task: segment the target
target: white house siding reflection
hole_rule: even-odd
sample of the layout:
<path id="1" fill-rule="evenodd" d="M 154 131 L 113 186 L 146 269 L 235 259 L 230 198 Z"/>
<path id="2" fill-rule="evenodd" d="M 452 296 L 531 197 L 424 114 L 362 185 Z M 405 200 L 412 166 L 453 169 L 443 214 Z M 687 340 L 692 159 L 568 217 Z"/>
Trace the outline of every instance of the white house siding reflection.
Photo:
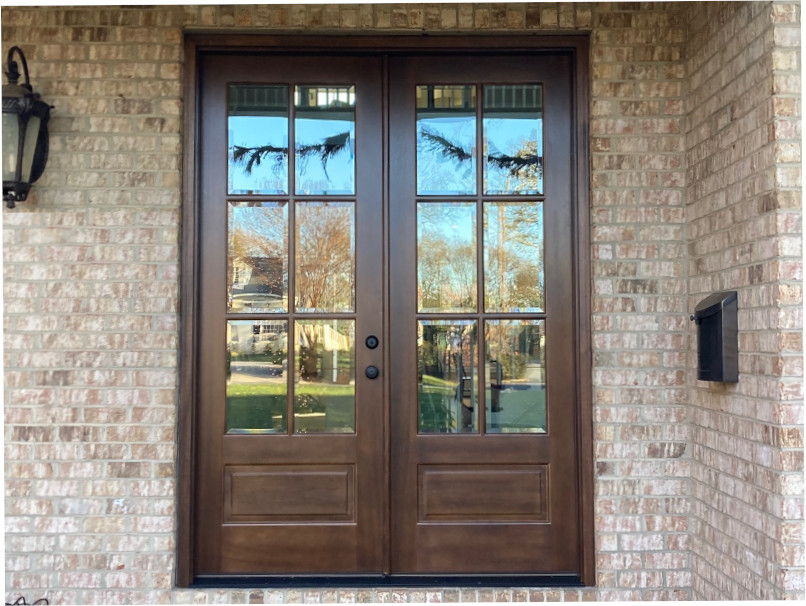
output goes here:
<path id="1" fill-rule="evenodd" d="M 285 374 L 287 367 L 287 342 L 288 320 L 246 320 L 228 321 L 227 329 L 227 433 L 258 433 L 285 432 L 287 425 L 287 380 Z"/>
<path id="2" fill-rule="evenodd" d="M 288 304 L 288 249 L 289 245 L 288 224 L 288 205 L 284 202 L 231 202 L 229 206 L 228 223 L 228 311 L 232 313 L 245 312 L 258 312 L 263 313 L 286 312 Z"/>

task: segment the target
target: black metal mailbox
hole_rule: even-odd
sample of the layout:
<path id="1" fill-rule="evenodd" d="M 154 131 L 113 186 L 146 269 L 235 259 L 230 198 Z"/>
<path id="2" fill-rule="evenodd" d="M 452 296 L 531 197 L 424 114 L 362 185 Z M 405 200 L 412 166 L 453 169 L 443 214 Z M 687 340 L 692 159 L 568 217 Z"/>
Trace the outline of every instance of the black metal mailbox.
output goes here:
<path id="1" fill-rule="evenodd" d="M 698 379 L 705 381 L 728 382 L 738 382 L 738 299 L 736 291 L 726 291 L 712 294 L 704 299 L 697 305 L 691 318 L 697 326 L 698 340 Z"/>

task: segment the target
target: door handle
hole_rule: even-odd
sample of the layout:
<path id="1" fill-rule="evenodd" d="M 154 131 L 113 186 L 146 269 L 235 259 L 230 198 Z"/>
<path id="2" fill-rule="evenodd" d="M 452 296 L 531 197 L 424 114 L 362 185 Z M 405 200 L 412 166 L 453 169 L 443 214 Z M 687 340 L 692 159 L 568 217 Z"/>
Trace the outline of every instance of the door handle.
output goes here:
<path id="1" fill-rule="evenodd" d="M 379 376 L 380 372 L 378 368 L 373 365 L 369 365 L 365 370 L 365 375 L 370 379 L 375 379 Z"/>

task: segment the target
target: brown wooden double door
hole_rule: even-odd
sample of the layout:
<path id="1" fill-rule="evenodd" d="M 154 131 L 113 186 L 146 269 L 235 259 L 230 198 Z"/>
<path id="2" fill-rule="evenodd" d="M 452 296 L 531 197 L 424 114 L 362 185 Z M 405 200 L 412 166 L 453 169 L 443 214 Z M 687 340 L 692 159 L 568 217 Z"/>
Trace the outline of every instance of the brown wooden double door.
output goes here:
<path id="1" fill-rule="evenodd" d="M 570 58 L 560 55 L 313 56 L 210 54 L 201 63 L 199 108 L 198 357 L 193 569 L 196 575 L 448 575 L 579 574 L 580 554 L 573 311 L 572 84 Z"/>

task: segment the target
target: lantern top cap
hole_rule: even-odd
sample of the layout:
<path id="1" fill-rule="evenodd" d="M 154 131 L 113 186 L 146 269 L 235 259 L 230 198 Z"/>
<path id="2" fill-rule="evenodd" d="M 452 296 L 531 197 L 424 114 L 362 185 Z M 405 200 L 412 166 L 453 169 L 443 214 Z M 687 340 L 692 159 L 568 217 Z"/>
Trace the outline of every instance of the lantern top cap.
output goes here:
<path id="1" fill-rule="evenodd" d="M 32 92 L 31 88 L 26 87 L 23 85 L 12 83 L 2 85 L 2 95 L 4 98 L 9 97 L 18 97 L 20 98 L 33 95 L 38 97 L 38 94 Z"/>

